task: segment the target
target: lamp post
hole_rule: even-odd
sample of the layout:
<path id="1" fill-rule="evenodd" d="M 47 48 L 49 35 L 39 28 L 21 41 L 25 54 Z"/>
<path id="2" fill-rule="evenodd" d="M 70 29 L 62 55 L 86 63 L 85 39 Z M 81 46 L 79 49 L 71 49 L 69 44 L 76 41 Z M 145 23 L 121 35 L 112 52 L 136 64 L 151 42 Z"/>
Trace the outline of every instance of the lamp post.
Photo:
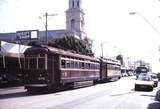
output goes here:
<path id="1" fill-rule="evenodd" d="M 150 22 L 142 13 L 138 12 L 130 12 L 129 15 L 138 15 L 148 24 L 152 27 L 152 29 L 160 35 L 160 31 L 151 23 Z M 160 45 L 159 47 L 159 50 L 158 50 L 160 54 Z M 160 57 L 159 60 L 160 62 Z"/>
<path id="2" fill-rule="evenodd" d="M 151 29 L 154 29 L 159 35 L 160 33 L 156 28 L 157 27 L 153 27 L 155 26 L 151 23 L 150 22 L 142 13 L 138 12 L 130 12 L 129 15 L 138 15 L 148 24 L 153 28 Z"/>

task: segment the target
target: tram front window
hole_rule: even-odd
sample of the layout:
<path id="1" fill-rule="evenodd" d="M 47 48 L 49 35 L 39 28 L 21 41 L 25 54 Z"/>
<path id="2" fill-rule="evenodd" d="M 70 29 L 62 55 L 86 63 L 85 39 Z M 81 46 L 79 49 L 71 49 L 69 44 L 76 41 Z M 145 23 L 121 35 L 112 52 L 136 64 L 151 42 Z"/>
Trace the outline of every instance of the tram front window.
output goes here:
<path id="1" fill-rule="evenodd" d="M 37 67 L 37 59 L 32 58 L 32 60 L 31 58 L 29 62 L 31 62 L 29 64 L 31 69 L 36 69 Z"/>
<path id="2" fill-rule="evenodd" d="M 39 58 L 38 63 L 38 68 L 45 69 L 45 59 L 43 58 Z"/>
<path id="3" fill-rule="evenodd" d="M 26 57 L 25 63 L 27 63 L 25 65 L 27 69 L 45 69 L 46 68 L 45 65 L 46 67 L 45 56 L 43 55 L 44 56 L 38 55 L 35 57 L 36 56 L 32 57 L 33 56 L 28 57 L 30 56 Z"/>

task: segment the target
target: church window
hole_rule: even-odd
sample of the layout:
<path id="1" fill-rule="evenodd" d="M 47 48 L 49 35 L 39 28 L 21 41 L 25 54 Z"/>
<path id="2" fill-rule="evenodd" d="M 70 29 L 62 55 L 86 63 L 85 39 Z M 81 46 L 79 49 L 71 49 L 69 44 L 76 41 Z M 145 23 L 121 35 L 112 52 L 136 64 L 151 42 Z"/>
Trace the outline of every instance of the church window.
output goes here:
<path id="1" fill-rule="evenodd" d="M 71 22 L 71 29 L 74 30 L 75 28 L 75 19 L 72 19 Z"/>
<path id="2" fill-rule="evenodd" d="M 84 24 L 84 20 L 81 20 L 81 25 L 83 28 Z"/>
<path id="3" fill-rule="evenodd" d="M 72 8 L 74 8 L 74 1 L 72 1 Z"/>
<path id="4" fill-rule="evenodd" d="M 77 1 L 77 6 L 79 9 L 79 1 Z"/>

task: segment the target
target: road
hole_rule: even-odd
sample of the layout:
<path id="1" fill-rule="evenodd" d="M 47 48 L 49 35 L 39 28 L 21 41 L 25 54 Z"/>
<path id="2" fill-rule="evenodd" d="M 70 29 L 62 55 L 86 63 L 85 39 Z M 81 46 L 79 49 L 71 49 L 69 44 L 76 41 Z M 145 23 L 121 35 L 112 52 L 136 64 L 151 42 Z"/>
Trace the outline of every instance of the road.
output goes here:
<path id="1" fill-rule="evenodd" d="M 102 84 L 95 85 L 90 87 L 81 88 L 72 90 L 58 92 L 56 93 L 37 95 L 27 95 L 25 90 L 21 87 L 10 88 L 0 89 L 0 109 L 160 109 L 160 102 L 156 101 L 155 99 L 155 95 L 158 88 L 155 88 L 152 92 L 138 91 L 134 91 L 134 89 L 135 77 L 125 77 L 115 82 L 111 82 Z"/>

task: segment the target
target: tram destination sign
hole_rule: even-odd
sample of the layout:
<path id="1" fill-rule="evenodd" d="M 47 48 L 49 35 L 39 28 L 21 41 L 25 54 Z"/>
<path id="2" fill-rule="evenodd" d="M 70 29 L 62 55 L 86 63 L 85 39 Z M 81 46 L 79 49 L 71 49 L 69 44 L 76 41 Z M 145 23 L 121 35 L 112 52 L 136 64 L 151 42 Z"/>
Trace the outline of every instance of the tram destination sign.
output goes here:
<path id="1" fill-rule="evenodd" d="M 16 32 L 16 36 L 17 40 L 26 40 L 37 39 L 38 37 L 38 30 L 27 30 L 25 31 L 18 31 Z"/>

